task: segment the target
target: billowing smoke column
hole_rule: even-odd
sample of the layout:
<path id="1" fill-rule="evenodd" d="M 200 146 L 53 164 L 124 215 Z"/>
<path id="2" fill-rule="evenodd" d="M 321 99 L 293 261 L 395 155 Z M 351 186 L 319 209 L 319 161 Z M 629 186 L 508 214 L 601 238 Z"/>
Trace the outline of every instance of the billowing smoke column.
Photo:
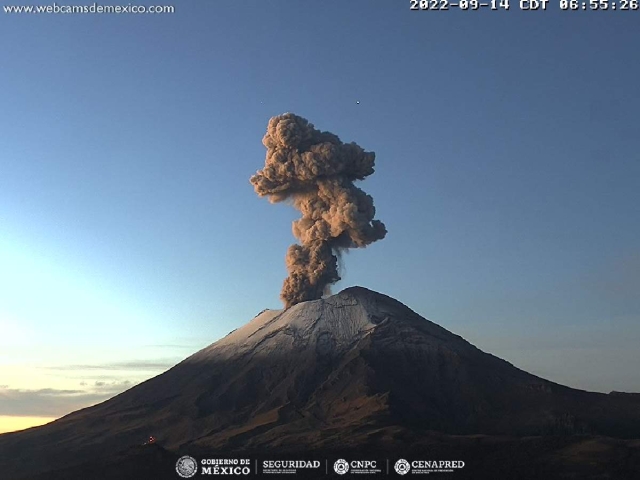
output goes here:
<path id="1" fill-rule="evenodd" d="M 364 150 L 355 143 L 345 144 L 333 133 L 317 131 L 307 120 L 292 113 L 287 113 L 270 119 L 263 143 L 267 149 L 265 167 L 249 179 L 259 196 L 268 196 L 272 203 L 288 200 L 302 213 L 302 218 L 293 222 L 293 233 L 300 242 L 289 247 L 285 258 L 289 274 L 284 283 L 280 296 L 287 308 L 303 301 L 318 299 L 329 290 L 330 285 L 341 279 L 338 273 L 338 256 L 342 250 L 357 247 L 364 247 L 385 237 L 387 231 L 383 223 L 373 219 L 376 213 L 372 198 L 352 183 L 357 180 L 362 180 L 374 172 L 375 154 Z"/>

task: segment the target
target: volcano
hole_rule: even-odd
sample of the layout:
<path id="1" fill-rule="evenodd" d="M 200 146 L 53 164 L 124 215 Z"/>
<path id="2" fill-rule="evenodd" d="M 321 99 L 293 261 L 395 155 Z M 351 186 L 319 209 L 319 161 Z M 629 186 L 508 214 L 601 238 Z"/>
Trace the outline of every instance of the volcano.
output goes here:
<path id="1" fill-rule="evenodd" d="M 395 299 L 360 287 L 353 287 L 321 300 L 304 302 L 284 310 L 265 310 L 243 326 L 163 373 L 103 403 L 73 413 L 47 425 L 0 436 L 0 477 L 4 479 L 67 478 L 178 478 L 166 465 L 181 454 L 306 455 L 373 453 L 389 457 L 419 455 L 426 450 L 432 456 L 461 458 L 467 466 L 456 478 L 570 478 L 640 478 L 640 395 L 620 393 L 600 394 L 573 389 L 533 376 L 494 356 L 480 350 L 462 338 L 425 319 Z M 156 459 L 164 470 L 148 475 L 128 467 Z M 140 441 L 154 435 L 156 442 L 142 449 Z"/>

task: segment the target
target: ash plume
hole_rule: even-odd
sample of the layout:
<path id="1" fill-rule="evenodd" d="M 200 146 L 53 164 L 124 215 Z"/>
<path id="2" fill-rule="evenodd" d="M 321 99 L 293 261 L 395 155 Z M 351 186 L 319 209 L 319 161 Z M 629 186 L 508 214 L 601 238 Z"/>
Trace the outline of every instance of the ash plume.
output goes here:
<path id="1" fill-rule="evenodd" d="M 374 173 L 375 154 L 364 150 L 355 143 L 344 144 L 339 137 L 329 132 L 321 132 L 305 119 L 292 113 L 286 113 L 270 119 L 263 143 L 267 149 L 265 167 L 257 172 L 250 180 L 258 196 L 267 196 L 272 203 L 289 201 L 303 216 L 292 224 L 293 234 L 301 243 L 289 246 L 286 257 L 289 276 L 285 279 L 281 294 L 281 298 L 287 307 L 309 300 L 319 299 L 324 293 L 328 293 L 330 285 L 340 280 L 338 269 L 338 256 L 346 249 L 366 246 L 385 237 L 387 231 L 382 221 L 374 220 L 375 210 L 372 197 L 354 185 L 354 181 L 361 180 Z"/>

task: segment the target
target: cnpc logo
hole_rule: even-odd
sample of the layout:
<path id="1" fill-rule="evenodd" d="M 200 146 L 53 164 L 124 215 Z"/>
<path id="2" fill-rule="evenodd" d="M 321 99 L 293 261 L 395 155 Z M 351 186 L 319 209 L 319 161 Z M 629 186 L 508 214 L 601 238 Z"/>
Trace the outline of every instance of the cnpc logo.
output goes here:
<path id="1" fill-rule="evenodd" d="M 344 459 L 338 459 L 334 464 L 334 471 L 340 475 L 346 474 L 351 470 L 355 473 L 363 473 L 362 470 L 369 470 L 377 468 L 375 460 L 355 460 L 348 462 Z"/>
<path id="2" fill-rule="evenodd" d="M 343 459 L 338 459 L 334 464 L 334 470 L 337 474 L 341 475 L 346 474 L 349 470 L 349 465 L 347 461 Z"/>

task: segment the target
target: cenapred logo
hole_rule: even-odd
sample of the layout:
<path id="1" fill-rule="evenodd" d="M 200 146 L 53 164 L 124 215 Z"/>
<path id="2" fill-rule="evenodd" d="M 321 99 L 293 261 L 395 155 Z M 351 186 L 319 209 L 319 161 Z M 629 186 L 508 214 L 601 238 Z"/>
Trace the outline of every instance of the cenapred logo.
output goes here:
<path id="1" fill-rule="evenodd" d="M 341 475 L 346 474 L 349 470 L 349 466 L 348 462 L 344 459 L 338 459 L 334 464 L 334 469 L 337 474 Z"/>
<path id="2" fill-rule="evenodd" d="M 404 459 L 400 459 L 395 463 L 394 468 L 395 470 L 398 474 L 403 475 L 407 474 L 410 470 L 410 465 L 408 461 Z"/>
<path id="3" fill-rule="evenodd" d="M 186 455 L 181 457 L 180 457 L 176 463 L 176 471 L 179 476 L 183 478 L 190 478 L 194 476 L 197 472 L 197 461 L 191 456 Z"/>

